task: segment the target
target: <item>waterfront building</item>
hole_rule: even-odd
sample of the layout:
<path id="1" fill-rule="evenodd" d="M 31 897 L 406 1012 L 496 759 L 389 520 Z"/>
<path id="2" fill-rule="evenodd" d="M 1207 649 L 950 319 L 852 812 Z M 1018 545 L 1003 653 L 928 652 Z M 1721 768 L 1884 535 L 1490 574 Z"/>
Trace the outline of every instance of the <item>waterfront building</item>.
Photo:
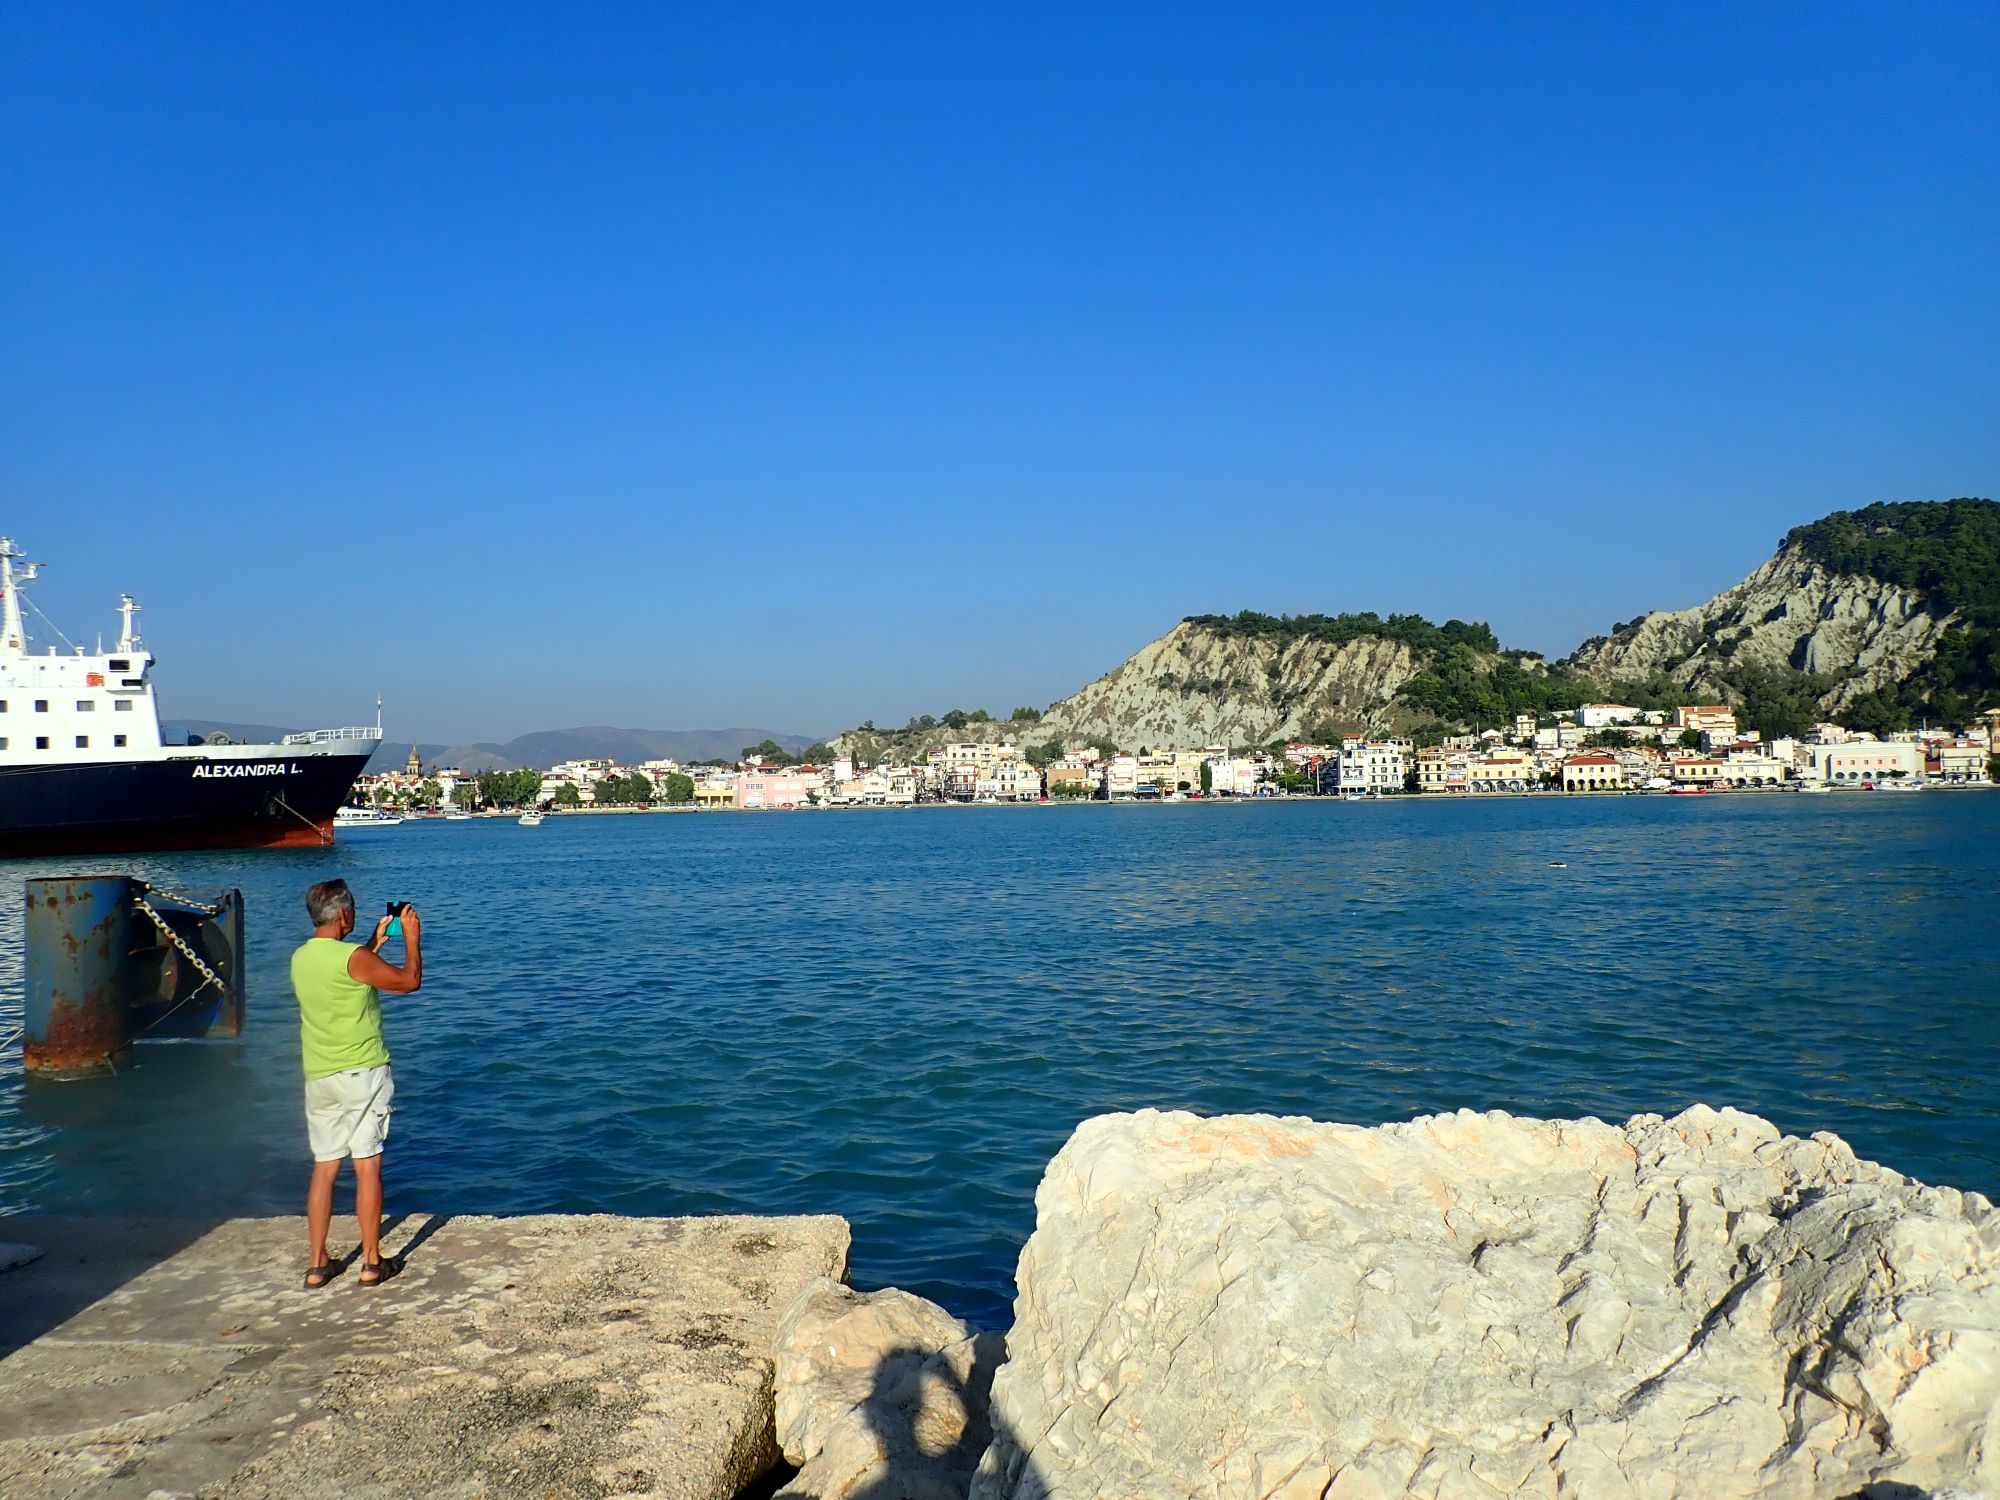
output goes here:
<path id="1" fill-rule="evenodd" d="M 795 808 L 809 802 L 808 792 L 816 789 L 816 780 L 794 770 L 764 770 L 758 766 L 740 774 L 736 783 L 736 806 L 745 809 L 766 809 Z"/>
<path id="2" fill-rule="evenodd" d="M 1618 757 L 1605 751 L 1576 753 L 1564 759 L 1560 767 L 1560 782 L 1563 792 L 1587 791 L 1592 792 L 1624 790 L 1627 784 L 1625 767 Z"/>
<path id="3" fill-rule="evenodd" d="M 1258 761 L 1247 758 L 1238 759 L 1224 752 L 1219 758 L 1212 755 L 1209 761 L 1211 776 L 1212 795 L 1254 796 L 1260 778 Z"/>
<path id="4" fill-rule="evenodd" d="M 1519 750 L 1501 749 L 1484 756 L 1469 759 L 1466 768 L 1466 785 L 1469 792 L 1522 791 L 1531 790 L 1538 773 L 1536 763 L 1528 753 Z"/>
<path id="5" fill-rule="evenodd" d="M 1414 763 L 1420 792 L 1438 794 L 1463 793 L 1468 790 L 1467 769 L 1470 757 L 1464 751 L 1454 751 L 1438 746 L 1415 751 Z"/>
<path id="6" fill-rule="evenodd" d="M 1105 786 L 1110 797 L 1136 797 L 1139 781 L 1137 757 L 1128 753 L 1119 753 L 1111 758 L 1106 767 Z"/>
<path id="7" fill-rule="evenodd" d="M 1676 785 L 1700 785 L 1727 784 L 1727 762 L 1720 757 L 1682 755 L 1670 761 L 1669 772 L 1670 778 Z"/>
<path id="8" fill-rule="evenodd" d="M 1988 744 L 1966 738 L 1937 744 L 1931 750 L 1926 763 L 1926 772 L 1948 782 L 1987 781 Z"/>
<path id="9" fill-rule="evenodd" d="M 692 804 L 699 809 L 719 810 L 733 808 L 736 802 L 735 773 L 712 774 L 696 782 Z"/>
<path id="10" fill-rule="evenodd" d="M 1768 754 L 1760 744 L 1731 746 L 1722 756 L 1725 764 L 1725 779 L 1733 786 L 1777 786 L 1788 776 L 1789 763 Z"/>
<path id="11" fill-rule="evenodd" d="M 1337 785 L 1342 795 L 1394 793 L 1404 790 L 1406 774 L 1406 755 L 1412 750 L 1410 741 L 1403 739 L 1369 740 L 1361 736 L 1348 736 L 1343 738 L 1337 763 Z"/>
<path id="12" fill-rule="evenodd" d="M 1913 743 L 1855 740 L 1842 744 L 1809 746 L 1806 773 L 1810 779 L 1838 784 L 1856 785 L 1881 779 L 1914 779 L 1922 774 L 1925 760 L 1923 748 Z"/>
<path id="13" fill-rule="evenodd" d="M 1079 757 L 1066 755 L 1046 768 L 1047 785 L 1052 796 L 1058 788 L 1086 788 L 1094 793 L 1099 783 L 1099 779 L 1091 764 L 1087 764 Z"/>

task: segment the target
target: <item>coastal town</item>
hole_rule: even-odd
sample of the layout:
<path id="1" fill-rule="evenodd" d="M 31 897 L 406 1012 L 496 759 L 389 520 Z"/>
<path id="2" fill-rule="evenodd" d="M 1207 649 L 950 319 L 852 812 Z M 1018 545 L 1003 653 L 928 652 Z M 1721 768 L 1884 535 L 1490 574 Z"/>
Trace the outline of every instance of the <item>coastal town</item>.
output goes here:
<path id="1" fill-rule="evenodd" d="M 769 743 L 732 762 L 688 764 L 661 758 L 626 767 L 608 759 L 570 759 L 543 770 L 462 772 L 448 765 L 426 765 L 414 747 L 403 769 L 359 778 L 356 805 L 386 811 L 448 815 L 538 807 L 554 811 L 630 809 L 753 810 L 1084 800 L 1126 802 L 1293 796 L 1353 799 L 1550 794 L 1698 794 L 1739 791 L 1905 790 L 1992 785 L 2000 733 L 2000 707 L 1955 730 L 1914 730 L 1878 737 L 1822 722 L 1802 736 L 1765 737 L 1720 703 L 1651 712 L 1616 703 L 1592 703 L 1556 720 L 1519 715 L 1508 733 L 1494 728 L 1419 745 L 1413 737 L 1356 733 L 1328 743 L 1295 742 L 1263 747 L 1137 748 L 1082 743 L 1061 746 L 1058 754 L 1009 739 L 946 741 L 907 763 L 866 765 L 840 752 L 797 759 Z"/>

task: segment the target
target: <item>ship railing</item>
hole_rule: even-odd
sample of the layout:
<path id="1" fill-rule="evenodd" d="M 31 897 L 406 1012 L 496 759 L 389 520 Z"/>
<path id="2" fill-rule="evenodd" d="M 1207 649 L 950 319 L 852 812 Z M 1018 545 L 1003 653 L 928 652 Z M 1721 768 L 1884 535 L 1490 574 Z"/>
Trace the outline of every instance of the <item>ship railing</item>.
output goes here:
<path id="1" fill-rule="evenodd" d="M 288 734 L 282 738 L 281 743 L 287 746 L 296 746 L 339 743 L 344 742 L 379 742 L 382 737 L 381 727 L 373 725 L 366 725 L 317 730 Z"/>

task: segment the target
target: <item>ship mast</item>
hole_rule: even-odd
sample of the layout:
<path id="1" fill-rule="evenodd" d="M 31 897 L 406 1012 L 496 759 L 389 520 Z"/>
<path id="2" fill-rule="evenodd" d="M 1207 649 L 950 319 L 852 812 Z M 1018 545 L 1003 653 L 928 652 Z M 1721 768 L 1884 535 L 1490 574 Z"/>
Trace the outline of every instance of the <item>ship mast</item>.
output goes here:
<path id="1" fill-rule="evenodd" d="M 133 628 L 133 617 L 141 608 L 130 594 L 121 594 L 119 613 L 121 621 L 121 628 L 117 649 L 121 653 L 128 653 L 133 651 L 139 643 L 140 638 Z"/>
<path id="2" fill-rule="evenodd" d="M 15 561 L 25 556 L 10 538 L 0 537 L 0 655 L 25 655 L 27 645 L 18 591 L 18 586 L 38 577 L 38 564 L 23 561 L 17 577 Z"/>

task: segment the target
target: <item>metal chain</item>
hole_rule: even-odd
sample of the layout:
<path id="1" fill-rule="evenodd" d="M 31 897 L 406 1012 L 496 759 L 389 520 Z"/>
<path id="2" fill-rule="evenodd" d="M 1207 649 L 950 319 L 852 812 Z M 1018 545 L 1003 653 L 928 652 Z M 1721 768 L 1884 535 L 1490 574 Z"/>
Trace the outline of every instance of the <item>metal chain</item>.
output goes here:
<path id="1" fill-rule="evenodd" d="M 138 909 L 147 916 L 172 945 L 185 956 L 204 980 L 204 985 L 196 987 L 180 1004 L 184 1004 L 210 983 L 226 993 L 228 988 L 222 979 L 178 933 L 174 931 L 148 903 L 143 895 L 135 895 L 134 900 Z"/>
<path id="2" fill-rule="evenodd" d="M 222 909 L 220 905 L 205 903 L 194 898 L 166 887 L 149 882 L 143 882 L 145 889 L 161 896 L 177 904 L 211 917 L 220 915 Z M 144 905 L 142 896 L 139 904 Z"/>

